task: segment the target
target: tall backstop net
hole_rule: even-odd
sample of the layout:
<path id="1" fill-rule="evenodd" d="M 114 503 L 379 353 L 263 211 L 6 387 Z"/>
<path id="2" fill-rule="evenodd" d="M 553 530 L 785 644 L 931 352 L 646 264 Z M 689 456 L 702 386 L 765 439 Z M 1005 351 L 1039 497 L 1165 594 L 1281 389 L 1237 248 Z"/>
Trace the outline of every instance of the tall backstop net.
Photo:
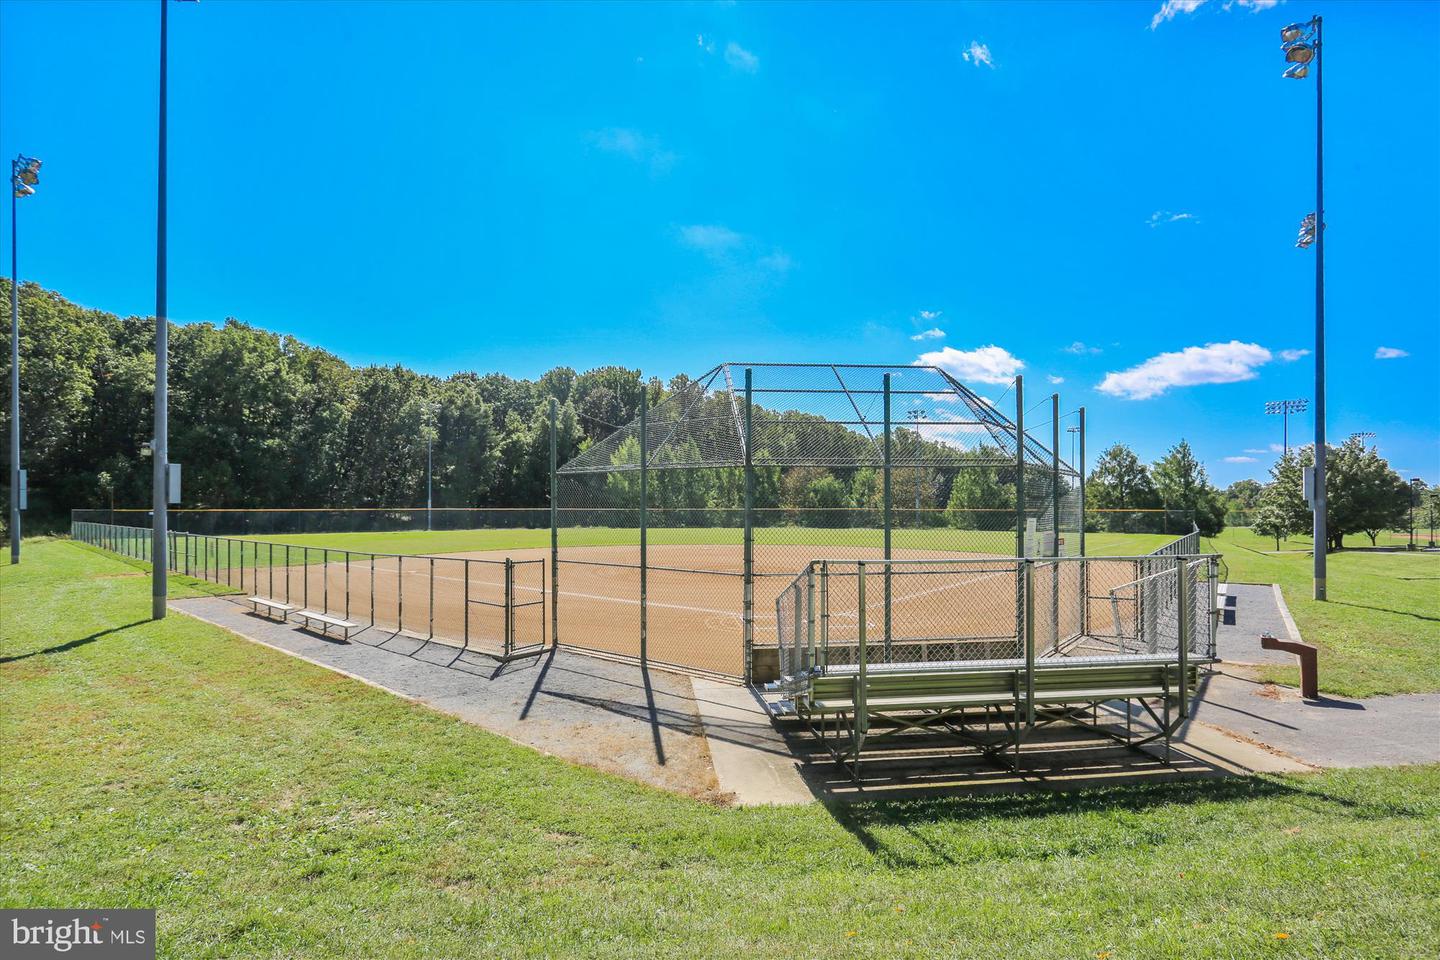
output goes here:
<path id="1" fill-rule="evenodd" d="M 556 637 L 559 643 L 729 676 L 752 678 L 756 656 L 777 645 L 776 599 L 810 561 L 1065 556 L 1081 552 L 1081 477 L 1059 454 L 1063 420 L 1056 401 L 1046 397 L 1027 411 L 1021 383 L 1015 383 L 1012 415 L 935 366 L 724 363 L 693 379 L 677 377 L 664 392 L 652 392 L 638 417 L 555 469 L 552 479 Z"/>

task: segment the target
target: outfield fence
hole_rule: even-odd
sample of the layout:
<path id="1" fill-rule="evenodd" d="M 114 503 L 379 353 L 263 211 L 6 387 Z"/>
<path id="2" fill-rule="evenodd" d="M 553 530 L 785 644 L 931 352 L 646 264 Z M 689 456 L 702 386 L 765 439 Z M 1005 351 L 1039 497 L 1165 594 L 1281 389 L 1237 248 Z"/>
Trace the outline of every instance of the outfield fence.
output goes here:
<path id="1" fill-rule="evenodd" d="M 548 577 L 544 559 L 500 559 L 382 554 L 171 531 L 169 535 L 169 570 L 232 589 L 236 598 L 260 597 L 335 617 L 374 630 L 445 644 L 456 649 L 455 658 L 469 651 L 502 661 L 541 653 L 550 642 L 546 600 Z M 151 560 L 151 532 L 149 528 L 83 521 L 72 523 L 72 538 L 137 560 Z"/>

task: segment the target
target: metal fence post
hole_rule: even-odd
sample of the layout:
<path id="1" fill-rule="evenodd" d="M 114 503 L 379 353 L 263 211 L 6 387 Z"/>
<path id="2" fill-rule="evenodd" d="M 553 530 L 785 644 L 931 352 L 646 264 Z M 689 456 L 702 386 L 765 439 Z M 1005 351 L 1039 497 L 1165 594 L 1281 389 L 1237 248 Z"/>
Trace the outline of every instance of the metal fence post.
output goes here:
<path id="1" fill-rule="evenodd" d="M 502 647 L 504 655 L 508 657 L 513 653 L 514 645 L 514 619 L 513 560 L 507 556 L 504 563 L 504 635 L 502 639 Z"/>
<path id="2" fill-rule="evenodd" d="M 1060 603 L 1059 599 L 1060 577 L 1059 567 L 1060 547 L 1060 460 L 1059 455 L 1060 431 L 1060 397 L 1058 393 L 1052 394 L 1052 476 L 1051 480 L 1052 534 L 1052 577 L 1052 595 L 1051 599 L 1052 617 L 1051 629 L 1052 633 L 1051 649 L 1057 652 L 1060 638 L 1059 627 Z"/>
<path id="3" fill-rule="evenodd" d="M 462 574 L 463 578 L 463 648 L 468 649 L 470 629 L 469 625 L 470 615 L 470 573 L 471 563 L 469 559 L 462 560 L 463 570 Z"/>
<path id="4" fill-rule="evenodd" d="M 402 573 L 403 561 L 403 555 L 396 555 L 397 563 L 397 615 L 396 634 L 400 633 L 403 627 L 403 577 Z"/>
<path id="5" fill-rule="evenodd" d="M 806 594 L 806 635 L 805 639 L 806 649 L 806 665 L 807 671 L 813 670 L 815 663 L 815 611 L 816 607 L 815 588 L 815 568 L 813 562 L 807 566 Z"/>
<path id="6" fill-rule="evenodd" d="M 1026 511 L 1025 478 L 1025 444 L 1023 375 L 1016 375 L 1015 380 L 1016 408 L 1015 436 L 1017 448 L 1016 453 L 1016 471 L 1015 486 L 1017 519 L 1016 534 L 1016 556 L 1024 558 L 1025 554 Z"/>
<path id="7" fill-rule="evenodd" d="M 748 684 L 753 682 L 754 605 L 753 520 L 754 479 L 753 460 L 753 369 L 747 367 L 745 374 L 744 451 L 743 586 L 743 639 L 744 681 Z"/>
<path id="8" fill-rule="evenodd" d="M 1033 726 L 1035 721 L 1034 686 L 1035 655 L 1034 606 L 1033 588 L 1034 580 L 1034 561 L 1028 558 L 1023 561 L 1024 571 L 1024 592 L 1025 596 L 1024 613 L 1025 624 L 1024 637 L 1026 714 L 1026 726 Z"/>
<path id="9" fill-rule="evenodd" d="M 558 562 L 558 400 L 552 396 L 549 404 L 550 428 L 550 518 L 551 562 L 550 582 L 552 635 L 551 640 L 552 645 L 558 645 L 558 613 L 559 591 Z"/>
<path id="10" fill-rule="evenodd" d="M 1190 606 L 1191 592 L 1186 581 L 1188 577 L 1187 560 L 1183 555 L 1176 558 L 1177 570 L 1177 648 L 1180 675 L 1178 685 L 1178 713 L 1181 718 L 1188 717 L 1188 659 L 1189 635 L 1191 624 Z"/>
<path id="11" fill-rule="evenodd" d="M 887 372 L 883 376 L 883 478 L 882 482 L 883 498 L 883 554 L 886 561 L 884 584 L 884 650 L 886 662 L 891 661 L 892 647 L 892 569 L 889 561 L 892 557 L 892 469 L 891 374 Z"/>
<path id="12" fill-rule="evenodd" d="M 328 597 L 328 587 L 329 583 L 328 568 L 328 548 L 324 548 L 322 554 L 322 612 L 329 616 Z"/>
<path id="13" fill-rule="evenodd" d="M 1078 476 L 1079 486 L 1079 553 L 1082 558 L 1086 557 L 1086 505 L 1085 474 L 1086 450 L 1086 407 L 1080 406 L 1079 413 L 1078 463 L 1075 465 Z M 1080 628 L 1082 635 L 1089 635 L 1089 628 L 1088 561 L 1082 559 L 1080 569 L 1080 589 L 1082 601 L 1080 616 Z"/>
<path id="14" fill-rule="evenodd" d="M 435 560 L 432 556 L 429 560 L 429 583 L 428 590 L 429 594 L 428 603 L 428 630 L 427 639 L 433 639 L 434 635 L 434 596 L 435 574 Z"/>
<path id="15" fill-rule="evenodd" d="M 639 609 L 640 657 L 642 664 L 648 663 L 647 597 L 648 579 L 648 389 L 642 378 L 639 417 L 640 439 L 639 463 L 640 473 L 639 547 L 640 559 Z"/>
<path id="16" fill-rule="evenodd" d="M 867 685 L 867 627 L 866 592 L 866 564 L 861 560 L 857 565 L 857 601 L 859 610 L 858 623 L 858 641 L 856 654 L 857 670 L 857 680 L 854 698 L 855 727 L 859 738 L 863 738 L 868 730 Z"/>
<path id="17" fill-rule="evenodd" d="M 820 624 L 820 661 L 818 665 L 823 672 L 828 663 L 829 605 L 829 580 L 828 561 L 822 561 L 820 572 L 820 603 L 821 607 Z"/>

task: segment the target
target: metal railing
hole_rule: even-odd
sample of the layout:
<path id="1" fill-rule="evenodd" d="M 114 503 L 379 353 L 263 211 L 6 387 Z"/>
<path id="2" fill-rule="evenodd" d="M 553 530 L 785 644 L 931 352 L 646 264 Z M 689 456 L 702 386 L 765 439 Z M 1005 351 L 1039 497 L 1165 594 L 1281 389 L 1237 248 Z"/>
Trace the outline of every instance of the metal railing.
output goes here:
<path id="1" fill-rule="evenodd" d="M 794 578 L 775 600 L 781 673 L 794 688 L 808 676 L 834 669 L 944 669 L 959 663 L 1059 657 L 1085 661 L 1163 657 L 1184 661 L 1214 658 L 1217 555 L 1176 556 L 910 560 L 813 560 Z M 1158 563 L 1168 564 L 1166 571 L 1150 569 Z"/>
<path id="2" fill-rule="evenodd" d="M 169 538 L 170 571 L 227 587 L 242 597 L 254 596 L 297 606 L 371 628 L 456 647 L 456 658 L 469 651 L 502 661 L 538 654 L 548 647 L 546 562 L 542 559 L 484 559 L 371 553 L 170 531 Z M 150 561 L 150 529 L 77 520 L 71 530 L 73 539 L 135 559 Z"/>

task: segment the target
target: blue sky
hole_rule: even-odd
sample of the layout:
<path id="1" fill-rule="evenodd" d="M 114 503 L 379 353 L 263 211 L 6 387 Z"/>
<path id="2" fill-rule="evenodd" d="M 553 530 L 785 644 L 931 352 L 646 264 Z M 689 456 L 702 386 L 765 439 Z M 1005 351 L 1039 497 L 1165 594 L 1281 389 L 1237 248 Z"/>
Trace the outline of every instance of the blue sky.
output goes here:
<path id="1" fill-rule="evenodd" d="M 991 398 L 1018 369 L 1032 398 L 1058 388 L 1066 409 L 1087 405 L 1094 448 L 1122 439 L 1150 459 L 1184 435 L 1219 483 L 1265 472 L 1281 430 L 1263 401 L 1313 394 L 1313 253 L 1292 246 L 1300 218 L 1314 207 L 1314 81 L 1282 80 L 1278 28 L 1317 12 L 1326 18 L 1327 241 L 1330 437 L 1367 429 L 1404 475 L 1440 481 L 1440 185 L 1440 89 L 1428 51 L 1440 38 L 1440 4 L 1260 1 L 944 5 L 301 3 L 207 1 L 171 6 L 170 314 L 179 321 L 238 319 L 299 336 L 356 362 L 402 362 L 438 375 L 468 369 L 534 376 L 555 365 L 627 364 L 661 376 L 700 372 L 723 359 L 910 362 L 928 352 Z M 45 159 L 40 194 L 22 202 L 21 273 L 84 304 L 133 315 L 153 313 L 156 3 L 0 3 L 0 151 Z M 1309 414 L 1292 419 L 1292 437 L 1310 434 Z"/>

